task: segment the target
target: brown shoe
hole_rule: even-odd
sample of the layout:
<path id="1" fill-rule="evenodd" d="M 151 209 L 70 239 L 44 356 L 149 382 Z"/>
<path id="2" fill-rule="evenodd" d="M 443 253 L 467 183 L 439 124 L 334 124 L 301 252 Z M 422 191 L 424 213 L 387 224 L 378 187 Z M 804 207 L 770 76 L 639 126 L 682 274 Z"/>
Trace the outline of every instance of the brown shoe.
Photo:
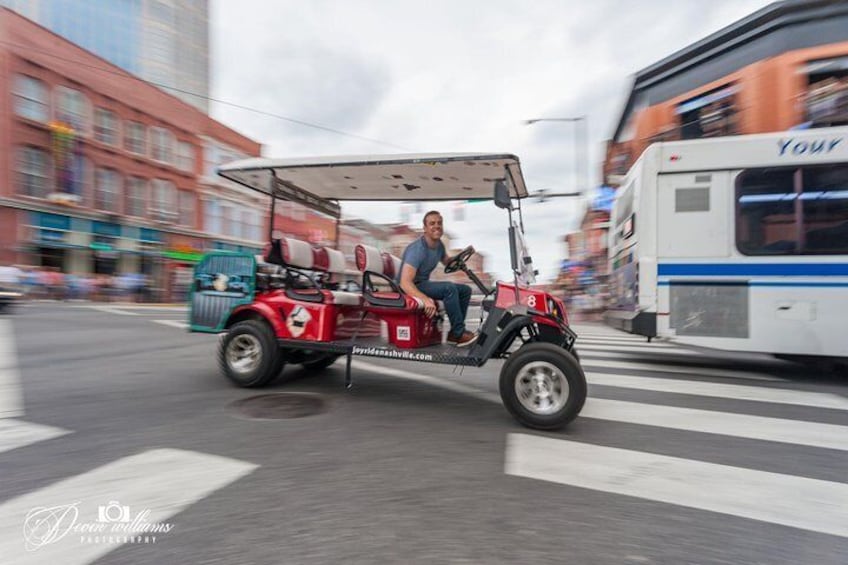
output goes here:
<path id="1" fill-rule="evenodd" d="M 473 333 L 469 331 L 465 331 L 459 336 L 454 336 L 450 334 L 447 337 L 447 342 L 455 345 L 458 347 L 463 347 L 468 346 L 475 342 L 478 337 L 478 333 Z"/>

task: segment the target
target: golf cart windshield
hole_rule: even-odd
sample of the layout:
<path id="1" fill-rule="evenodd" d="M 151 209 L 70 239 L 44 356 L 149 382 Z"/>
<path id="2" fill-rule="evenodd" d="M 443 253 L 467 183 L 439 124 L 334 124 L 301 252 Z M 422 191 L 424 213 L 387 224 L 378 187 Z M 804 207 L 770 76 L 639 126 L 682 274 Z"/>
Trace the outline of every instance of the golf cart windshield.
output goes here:
<path id="1" fill-rule="evenodd" d="M 280 159 L 255 158 L 229 163 L 218 168 L 219 175 L 259 192 L 288 200 L 292 200 L 336 217 L 339 213 L 338 201 L 408 201 L 489 200 L 493 198 L 493 184 L 500 179 L 508 185 L 510 197 L 517 198 L 527 197 L 527 192 L 518 158 L 510 154 L 444 154 L 411 154 Z"/>

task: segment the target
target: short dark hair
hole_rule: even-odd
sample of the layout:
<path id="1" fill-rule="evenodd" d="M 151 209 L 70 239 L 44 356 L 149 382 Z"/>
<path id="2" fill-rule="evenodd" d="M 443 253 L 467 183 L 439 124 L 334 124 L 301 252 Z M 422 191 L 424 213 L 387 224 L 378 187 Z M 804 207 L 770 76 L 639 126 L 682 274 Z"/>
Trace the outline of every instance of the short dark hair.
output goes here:
<path id="1" fill-rule="evenodd" d="M 429 210 L 424 216 L 422 222 L 424 226 L 426 226 L 427 218 L 432 215 L 437 215 L 441 217 L 441 213 L 439 211 L 435 210 Z"/>

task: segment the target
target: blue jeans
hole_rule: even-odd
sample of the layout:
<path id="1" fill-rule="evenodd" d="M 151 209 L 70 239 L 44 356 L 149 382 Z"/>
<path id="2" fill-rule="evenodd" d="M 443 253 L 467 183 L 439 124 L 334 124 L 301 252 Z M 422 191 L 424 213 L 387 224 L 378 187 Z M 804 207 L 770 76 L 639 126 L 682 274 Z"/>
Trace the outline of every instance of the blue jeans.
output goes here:
<path id="1" fill-rule="evenodd" d="M 454 336 L 461 336 L 465 330 L 465 320 L 471 296 L 471 288 L 467 285 L 444 281 L 423 281 L 415 283 L 418 289 L 427 296 L 435 300 L 442 300 L 451 325 L 450 333 Z"/>

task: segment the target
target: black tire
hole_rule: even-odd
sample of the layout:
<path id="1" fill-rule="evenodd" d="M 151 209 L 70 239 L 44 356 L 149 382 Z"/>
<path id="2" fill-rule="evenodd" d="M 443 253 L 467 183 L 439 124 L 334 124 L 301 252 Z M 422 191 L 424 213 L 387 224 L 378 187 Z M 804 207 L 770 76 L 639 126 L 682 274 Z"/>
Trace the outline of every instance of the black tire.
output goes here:
<path id="1" fill-rule="evenodd" d="M 232 326 L 220 342 L 218 358 L 221 369 L 227 378 L 239 387 L 254 388 L 265 386 L 278 376 L 283 367 L 285 359 L 277 344 L 273 332 L 266 322 L 259 320 L 246 320 Z"/>
<path id="2" fill-rule="evenodd" d="M 579 364 L 580 362 L 580 358 L 577 349 L 573 347 L 569 352 L 575 359 Z"/>
<path id="3" fill-rule="evenodd" d="M 559 429 L 573 420 L 579 413 L 584 405 L 587 393 L 587 386 L 584 373 L 574 356 L 564 349 L 553 344 L 539 342 L 527 343 L 510 356 L 501 371 L 499 385 L 501 398 L 505 407 L 519 422 L 528 427 L 543 430 Z M 527 395 L 519 395 L 517 388 L 533 387 L 529 379 L 535 376 L 545 380 L 537 385 L 543 387 L 541 399 L 545 402 L 535 403 L 541 398 L 529 390 Z M 562 385 L 567 383 L 567 391 Z"/>
<path id="4" fill-rule="evenodd" d="M 319 372 L 329 367 L 337 361 L 340 355 L 333 353 L 314 352 L 305 360 L 301 363 L 304 368 L 314 372 Z"/>

